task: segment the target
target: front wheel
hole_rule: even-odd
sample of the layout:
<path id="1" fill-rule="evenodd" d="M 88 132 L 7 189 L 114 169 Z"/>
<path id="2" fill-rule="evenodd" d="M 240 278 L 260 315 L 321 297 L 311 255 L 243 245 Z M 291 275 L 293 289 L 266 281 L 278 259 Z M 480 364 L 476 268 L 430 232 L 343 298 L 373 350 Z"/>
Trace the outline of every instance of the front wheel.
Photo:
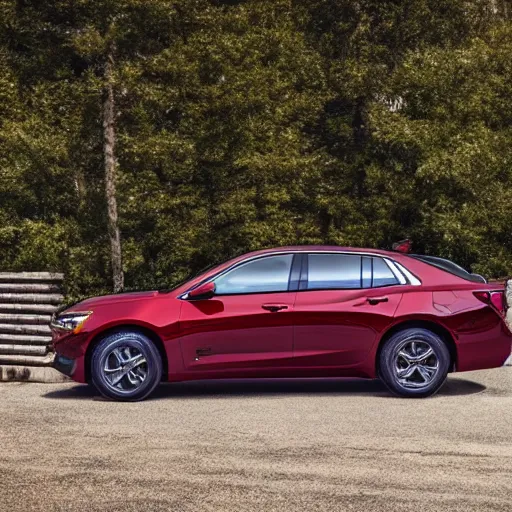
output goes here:
<path id="1" fill-rule="evenodd" d="M 437 392 L 445 382 L 450 366 L 450 354 L 444 341 L 436 334 L 424 328 L 409 328 L 398 332 L 391 336 L 385 343 L 380 354 L 379 363 L 379 372 L 381 378 L 391 392 L 402 397 L 415 397 L 419 398 L 431 396 Z"/>
<path id="2" fill-rule="evenodd" d="M 145 399 L 155 388 L 161 380 L 162 374 L 162 362 L 159 352 L 151 340 L 139 332 L 126 330 L 106 336 L 94 349 L 91 360 L 91 371 L 92 383 L 105 397 L 123 401 L 136 401 Z"/>

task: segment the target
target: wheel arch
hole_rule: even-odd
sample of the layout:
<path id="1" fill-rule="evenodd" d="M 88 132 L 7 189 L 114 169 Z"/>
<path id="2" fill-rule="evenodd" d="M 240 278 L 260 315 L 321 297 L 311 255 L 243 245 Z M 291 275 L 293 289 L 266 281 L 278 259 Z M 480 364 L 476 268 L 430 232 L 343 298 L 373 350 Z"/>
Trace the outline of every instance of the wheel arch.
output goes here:
<path id="1" fill-rule="evenodd" d="M 85 355 L 85 379 L 89 384 L 91 380 L 91 360 L 94 349 L 100 342 L 108 336 L 123 331 L 134 331 L 144 335 L 151 340 L 158 350 L 162 360 L 162 381 L 166 381 L 168 376 L 168 360 L 166 351 L 162 339 L 152 330 L 146 327 L 141 326 L 137 324 L 133 324 L 127 323 L 108 328 L 97 333 L 89 343 Z"/>
<path id="2" fill-rule="evenodd" d="M 410 328 L 423 328 L 431 331 L 441 337 L 441 338 L 447 346 L 450 354 L 450 372 L 454 372 L 457 364 L 457 349 L 454 338 L 448 329 L 442 325 L 432 320 L 420 319 L 407 319 L 399 322 L 390 327 L 383 335 L 380 339 L 375 358 L 375 367 L 379 372 L 380 354 L 382 349 L 387 340 L 397 332 Z"/>

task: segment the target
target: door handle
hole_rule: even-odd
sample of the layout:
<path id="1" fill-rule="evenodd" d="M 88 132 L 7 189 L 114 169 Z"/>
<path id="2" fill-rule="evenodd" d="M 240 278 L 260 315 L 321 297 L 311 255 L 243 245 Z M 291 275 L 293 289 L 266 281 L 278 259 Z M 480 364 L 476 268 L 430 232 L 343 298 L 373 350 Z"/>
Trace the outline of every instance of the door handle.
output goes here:
<path id="1" fill-rule="evenodd" d="M 368 298 L 367 301 L 370 305 L 376 305 L 379 303 L 388 302 L 388 297 L 370 297 L 372 298 Z"/>
<path id="2" fill-rule="evenodd" d="M 288 305 L 280 304 L 263 304 L 261 307 L 266 310 L 270 311 L 271 312 L 277 312 L 281 310 L 288 309 Z"/>

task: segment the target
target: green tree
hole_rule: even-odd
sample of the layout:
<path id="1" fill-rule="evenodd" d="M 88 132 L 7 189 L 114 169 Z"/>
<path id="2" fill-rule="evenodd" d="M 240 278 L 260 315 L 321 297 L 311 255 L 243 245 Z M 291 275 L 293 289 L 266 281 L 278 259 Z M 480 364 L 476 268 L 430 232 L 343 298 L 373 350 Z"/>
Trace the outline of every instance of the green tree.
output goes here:
<path id="1" fill-rule="evenodd" d="M 416 250 L 453 258 L 471 269 L 494 276 L 512 273 L 510 227 L 510 73 L 511 29 L 509 2 L 484 0 L 355 0 L 243 0 L 54 0 L 49 2 L 0 0 L 0 268 L 16 270 L 64 270 L 70 298 L 121 288 L 150 288 L 169 285 L 211 263 L 243 251 L 277 245 L 311 243 L 388 247 L 398 238 L 413 237 Z"/>

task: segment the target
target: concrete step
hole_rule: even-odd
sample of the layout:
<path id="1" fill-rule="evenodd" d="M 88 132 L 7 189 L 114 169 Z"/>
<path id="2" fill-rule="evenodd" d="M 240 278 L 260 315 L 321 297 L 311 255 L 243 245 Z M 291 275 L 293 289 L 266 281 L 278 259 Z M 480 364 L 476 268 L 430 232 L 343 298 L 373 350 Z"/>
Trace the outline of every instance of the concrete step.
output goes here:
<path id="1" fill-rule="evenodd" d="M 13 365 L 0 365 L 0 381 L 36 382 L 43 383 L 57 383 L 70 381 L 70 379 L 53 368 L 49 367 Z"/>
<path id="2" fill-rule="evenodd" d="M 51 343 L 51 336 L 38 335 L 16 334 L 10 334 L 0 333 L 0 344 L 38 345 L 47 345 Z"/>
<path id="3" fill-rule="evenodd" d="M 59 282 L 64 279 L 64 274 L 60 273 L 46 272 L 0 272 L 0 282 L 25 282 L 36 281 Z"/>
<path id="4" fill-rule="evenodd" d="M 61 304 L 64 298 L 62 294 L 53 294 L 19 293 L 0 293 L 0 302 L 15 303 L 19 304 L 21 303 L 44 304 Z"/>
<path id="5" fill-rule="evenodd" d="M 47 283 L 8 283 L 0 282 L 0 293 L 59 293 L 61 290 L 59 284 Z"/>
<path id="6" fill-rule="evenodd" d="M 45 356 L 48 351 L 48 347 L 46 346 L 16 345 L 12 344 L 0 344 L 0 355 L 24 355 Z"/>
<path id="7" fill-rule="evenodd" d="M 44 356 L 22 355 L 0 355 L 0 365 L 9 365 L 9 364 L 21 366 L 47 366 L 51 365 L 54 357 L 54 353 L 49 353 Z"/>
<path id="8" fill-rule="evenodd" d="M 49 325 L 40 325 L 28 324 L 24 325 L 12 324 L 0 324 L 0 333 L 17 334 L 32 334 L 51 335 L 51 330 Z"/>
<path id="9" fill-rule="evenodd" d="M 35 304 L 25 303 L 27 304 L 19 303 L 0 303 L 0 312 L 5 313 L 13 313 L 34 314 L 38 313 L 50 315 L 58 309 L 58 305 L 48 304 Z"/>
<path id="10" fill-rule="evenodd" d="M 49 325 L 51 320 L 51 315 L 38 315 L 32 314 L 10 313 L 0 313 L 0 324 L 20 324 L 24 325 L 29 324 L 45 325 Z"/>

